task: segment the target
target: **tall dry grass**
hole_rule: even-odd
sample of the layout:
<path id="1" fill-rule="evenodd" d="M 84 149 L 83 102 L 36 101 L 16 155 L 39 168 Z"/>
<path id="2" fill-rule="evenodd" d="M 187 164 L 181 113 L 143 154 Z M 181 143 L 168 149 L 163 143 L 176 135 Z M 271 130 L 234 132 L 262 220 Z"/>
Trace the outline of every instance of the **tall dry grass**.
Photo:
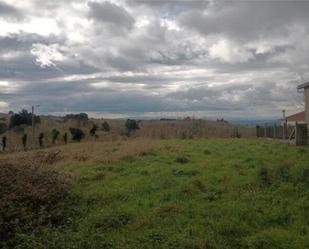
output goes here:
<path id="1" fill-rule="evenodd" d="M 27 149 L 39 148 L 39 142 L 38 138 L 40 133 L 44 133 L 44 138 L 43 143 L 44 147 L 49 147 L 53 146 L 52 141 L 52 136 L 51 131 L 54 129 L 60 130 L 60 134 L 55 145 L 59 146 L 64 144 L 63 136 L 66 131 L 68 133 L 69 141 L 70 143 L 70 135 L 69 128 L 74 127 L 81 128 L 87 137 L 83 141 L 115 141 L 126 140 L 125 120 L 90 119 L 87 123 L 82 123 L 72 120 L 65 122 L 60 118 L 53 118 L 41 117 L 41 123 L 36 125 L 35 130 L 35 137 L 33 141 L 32 127 L 25 127 L 22 129 L 15 129 L 7 131 L 4 135 L 7 136 L 7 150 L 8 152 L 24 150 L 22 143 L 22 136 L 25 132 L 28 136 L 27 145 Z M 254 127 L 238 126 L 205 120 L 191 120 L 179 120 L 171 121 L 149 120 L 144 120 L 140 122 L 140 129 L 133 133 L 132 137 L 136 138 L 157 139 L 169 139 L 178 138 L 182 139 L 203 138 L 228 138 L 238 136 L 247 138 L 248 137 L 256 137 L 256 132 Z M 100 127 L 104 121 L 107 121 L 110 125 L 111 129 L 108 133 L 99 128 L 97 134 L 99 138 L 95 138 L 89 135 L 89 132 L 94 123 Z"/>

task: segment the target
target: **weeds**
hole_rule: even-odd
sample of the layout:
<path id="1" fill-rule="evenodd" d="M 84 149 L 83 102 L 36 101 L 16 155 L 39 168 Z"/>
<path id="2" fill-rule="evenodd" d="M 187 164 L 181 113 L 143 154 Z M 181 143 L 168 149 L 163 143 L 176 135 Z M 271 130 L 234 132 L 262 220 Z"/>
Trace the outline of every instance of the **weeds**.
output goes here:
<path id="1" fill-rule="evenodd" d="M 204 154 L 206 155 L 210 155 L 212 152 L 210 150 L 206 149 L 205 151 L 204 149 Z"/>
<path id="2" fill-rule="evenodd" d="M 185 156 L 178 156 L 175 160 L 175 162 L 182 164 L 185 164 L 189 162 L 189 159 Z"/>
<path id="3" fill-rule="evenodd" d="M 172 173 L 174 176 L 183 176 L 192 177 L 197 175 L 201 173 L 200 172 L 196 170 L 173 170 Z"/>
<path id="4" fill-rule="evenodd" d="M 308 200 L 309 172 L 308 155 L 291 146 L 258 140 L 231 139 L 183 140 L 142 141 L 128 139 L 128 141 L 87 143 L 77 143 L 62 147 L 58 156 L 53 160 L 46 160 L 47 156 L 52 150 L 43 150 L 39 153 L 25 152 L 18 154 L 11 160 L 9 155 L 1 154 L 0 165 L 13 165 L 9 182 L 1 181 L 0 193 L 9 198 L 8 192 L 1 192 L 8 185 L 13 188 L 6 191 L 19 193 L 18 202 L 11 201 L 10 209 L 0 209 L 1 219 L 6 213 L 15 212 L 10 227 L 15 229 L 11 237 L 4 242 L 2 237 L 0 247 L 23 249 L 83 249 L 87 248 L 98 249 L 136 248 L 159 249 L 272 249 L 299 249 L 308 248 L 309 243 Z M 65 182 L 63 190 L 55 191 L 59 181 L 49 180 L 54 170 L 58 180 L 62 179 L 55 167 L 76 176 L 72 185 Z M 77 162 L 73 155 L 88 155 L 87 162 Z M 24 169 L 25 165 L 15 164 L 26 161 L 31 170 Z M 21 187 L 15 188 L 16 178 L 27 180 L 19 181 Z M 32 164 L 33 160 L 43 165 L 43 169 Z M 180 157 L 188 159 L 185 163 L 175 161 Z M 23 173 L 30 176 L 14 177 Z M 46 170 L 46 174 L 40 174 L 41 170 Z M 204 153 L 205 148 L 212 152 Z"/>
<path id="5" fill-rule="evenodd" d="M 260 184 L 261 187 L 267 187 L 271 185 L 272 183 L 272 178 L 270 170 L 267 168 L 261 168 L 258 172 L 258 180 Z"/>
<path id="6" fill-rule="evenodd" d="M 111 214 L 99 216 L 100 217 L 95 217 L 94 226 L 95 229 L 99 229 L 104 231 L 107 230 L 111 230 L 118 229 L 130 223 L 131 219 L 130 215 L 129 215 L 125 213 L 111 213 Z"/>

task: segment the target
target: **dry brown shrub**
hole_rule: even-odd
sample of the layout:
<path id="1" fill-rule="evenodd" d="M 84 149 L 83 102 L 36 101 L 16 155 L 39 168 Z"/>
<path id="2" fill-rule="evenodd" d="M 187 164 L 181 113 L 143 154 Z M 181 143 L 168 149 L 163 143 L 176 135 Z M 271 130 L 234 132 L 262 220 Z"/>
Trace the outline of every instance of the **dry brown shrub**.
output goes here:
<path id="1" fill-rule="evenodd" d="M 51 166 L 44 165 L 38 161 L 32 162 L 29 160 L 22 160 L 18 162 L 11 160 L 11 162 L 0 162 L 0 247 L 7 241 L 13 238 L 16 231 L 21 232 L 34 231 L 38 226 L 48 224 L 52 226 L 61 224 L 64 220 L 64 216 L 63 200 L 67 197 L 69 186 L 68 182 L 64 176 L 58 172 Z"/>
<path id="2" fill-rule="evenodd" d="M 35 153 L 33 157 L 34 157 L 36 161 L 45 164 L 53 164 L 62 160 L 63 159 L 63 155 L 61 154 L 61 150 L 55 149 L 56 150 L 44 151 L 38 151 Z"/>

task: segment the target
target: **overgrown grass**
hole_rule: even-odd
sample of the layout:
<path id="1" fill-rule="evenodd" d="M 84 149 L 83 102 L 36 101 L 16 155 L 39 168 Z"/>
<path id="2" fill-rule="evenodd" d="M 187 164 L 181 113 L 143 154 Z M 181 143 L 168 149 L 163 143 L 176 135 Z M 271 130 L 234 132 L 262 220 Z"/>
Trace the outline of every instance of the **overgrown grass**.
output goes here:
<path id="1" fill-rule="evenodd" d="M 77 197 L 78 202 L 63 201 L 64 206 L 74 210 L 74 214 L 68 223 L 58 227 L 45 225 L 31 232 L 22 232 L 15 234 L 14 243 L 20 248 L 76 249 L 89 248 L 97 249 L 120 248 L 134 249 L 138 248 L 149 249 L 159 248 L 180 249 L 239 249 L 270 249 L 309 248 L 309 147 L 299 148 L 273 142 L 261 140 L 229 139 L 212 139 L 210 140 L 163 140 L 160 148 L 156 148 L 123 155 L 116 160 L 89 160 L 67 163 L 62 171 L 78 176 L 70 191 L 71 196 Z"/>

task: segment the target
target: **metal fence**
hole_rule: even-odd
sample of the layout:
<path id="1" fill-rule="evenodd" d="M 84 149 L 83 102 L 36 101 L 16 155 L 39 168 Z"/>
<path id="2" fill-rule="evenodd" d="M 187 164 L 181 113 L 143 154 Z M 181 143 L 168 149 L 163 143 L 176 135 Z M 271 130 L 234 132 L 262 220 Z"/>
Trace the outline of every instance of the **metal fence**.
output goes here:
<path id="1" fill-rule="evenodd" d="M 260 125 L 256 126 L 256 131 L 257 137 L 263 137 L 276 139 L 280 139 L 289 143 L 297 145 L 307 145 L 308 143 L 308 131 L 307 124 L 300 124 L 296 123 L 293 125 L 280 125 L 276 124 L 272 125 L 266 124 L 268 125 Z"/>

